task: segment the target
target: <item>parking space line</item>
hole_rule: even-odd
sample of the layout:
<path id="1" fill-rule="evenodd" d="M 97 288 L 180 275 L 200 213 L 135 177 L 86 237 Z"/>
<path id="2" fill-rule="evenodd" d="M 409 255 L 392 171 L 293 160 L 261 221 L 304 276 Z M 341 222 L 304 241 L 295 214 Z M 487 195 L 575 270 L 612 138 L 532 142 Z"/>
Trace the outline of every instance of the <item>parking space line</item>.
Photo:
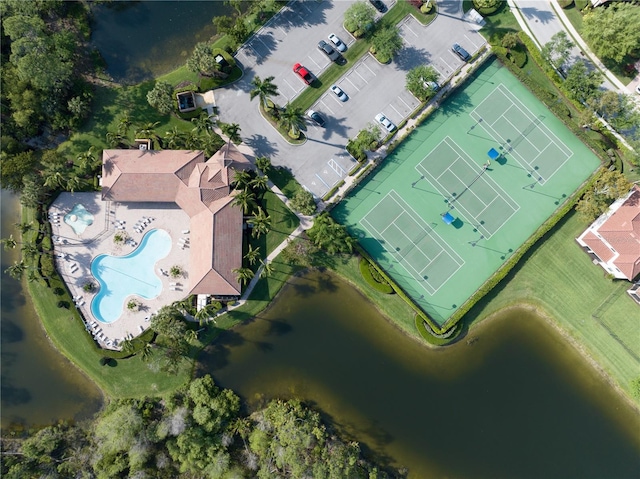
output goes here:
<path id="1" fill-rule="evenodd" d="M 405 104 L 405 105 L 409 110 L 413 110 L 412 109 L 411 105 L 410 105 L 401 98 L 403 97 L 398 96 L 398 98 L 401 102 Z"/>
<path id="2" fill-rule="evenodd" d="M 449 63 L 444 60 L 444 58 L 440 57 L 440 61 L 441 59 L 443 63 L 452 71 L 456 70 L 449 64 Z"/>
<path id="3" fill-rule="evenodd" d="M 322 68 L 318 62 L 316 62 L 314 58 L 309 55 L 307 56 L 309 59 L 309 60 L 315 64 L 317 68 L 317 69 L 322 70 Z"/>
<path id="4" fill-rule="evenodd" d="M 360 91 L 360 89 L 351 81 L 349 77 L 345 77 L 345 80 L 349 82 L 357 91 Z"/>
<path id="5" fill-rule="evenodd" d="M 368 69 L 373 76 L 377 76 L 375 72 L 363 61 L 362 64 L 364 67 Z"/>
<path id="6" fill-rule="evenodd" d="M 332 159 L 328 161 L 328 165 L 342 178 L 345 176 L 346 172 L 333 158 Z"/>
<path id="7" fill-rule="evenodd" d="M 472 45 L 473 45 L 475 49 L 478 49 L 478 45 L 476 45 L 476 43 L 469 38 L 465 33 L 464 36 Z"/>
<path id="8" fill-rule="evenodd" d="M 413 34 L 413 35 L 417 37 L 418 36 L 417 33 L 415 33 L 406 23 L 404 26 L 406 30 L 407 30 Z"/>
<path id="9" fill-rule="evenodd" d="M 330 107 L 324 100 L 325 99 L 322 99 L 318 102 L 320 103 L 332 114 L 330 115 L 335 115 L 335 113 Z"/>
<path id="10" fill-rule="evenodd" d="M 322 178 L 323 177 L 319 176 L 316 172 L 315 176 L 328 188 L 330 188 L 330 185 L 325 182 Z"/>
<path id="11" fill-rule="evenodd" d="M 354 70 L 354 74 L 355 72 L 365 83 L 366 84 L 370 83 L 366 80 L 357 70 Z"/>
<path id="12" fill-rule="evenodd" d="M 390 107 L 398 114 L 400 118 L 404 119 L 404 118 L 403 114 L 398 111 L 393 105 L 394 104 L 389 104 Z"/>

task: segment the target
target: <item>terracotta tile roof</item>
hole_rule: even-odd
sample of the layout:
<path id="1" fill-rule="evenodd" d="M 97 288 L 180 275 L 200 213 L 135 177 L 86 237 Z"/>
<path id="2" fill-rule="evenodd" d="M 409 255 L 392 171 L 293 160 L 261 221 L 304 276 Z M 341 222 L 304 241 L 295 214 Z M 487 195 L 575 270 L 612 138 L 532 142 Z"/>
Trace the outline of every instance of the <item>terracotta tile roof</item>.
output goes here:
<path id="1" fill-rule="evenodd" d="M 631 191 L 628 197 L 601 225 L 594 227 L 581 238 L 603 262 L 612 264 L 617 268 L 631 281 L 640 274 L 640 188 L 636 184 Z M 594 231 L 602 237 L 595 236 Z M 611 247 L 616 251 L 611 251 Z"/>
<path id="2" fill-rule="evenodd" d="M 589 247 L 598 257 L 601 261 L 606 262 L 610 261 L 613 258 L 614 254 L 593 232 L 588 232 L 582 239 Z"/>
<path id="3" fill-rule="evenodd" d="M 106 200 L 121 202 L 175 202 L 190 218 L 191 242 L 189 272 L 189 294 L 206 294 L 232 296 L 240 294 L 241 288 L 232 270 L 242 267 L 242 227 L 243 215 L 241 209 L 233 205 L 229 180 L 235 170 L 245 170 L 252 166 L 233 144 L 225 146 L 206 162 L 202 151 L 103 150 L 102 198 Z"/>

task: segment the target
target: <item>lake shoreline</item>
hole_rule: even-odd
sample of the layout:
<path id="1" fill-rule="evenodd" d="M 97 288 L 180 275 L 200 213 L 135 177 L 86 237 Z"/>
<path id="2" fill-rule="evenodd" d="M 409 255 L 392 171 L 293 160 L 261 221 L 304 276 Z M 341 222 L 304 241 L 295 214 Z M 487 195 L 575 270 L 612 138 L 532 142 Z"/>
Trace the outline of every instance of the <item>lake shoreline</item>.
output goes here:
<path id="1" fill-rule="evenodd" d="M 632 407 L 635 411 L 640 413 L 640 406 L 615 380 L 595 359 L 580 340 L 572 336 L 568 331 L 563 328 L 561 324 L 541 307 L 531 303 L 521 301 L 502 308 L 484 317 L 470 327 L 470 332 L 494 320 L 506 312 L 517 310 L 522 310 L 534 313 L 535 316 L 540 318 L 548 325 L 580 355 L 584 361 L 604 379 L 628 405 Z"/>

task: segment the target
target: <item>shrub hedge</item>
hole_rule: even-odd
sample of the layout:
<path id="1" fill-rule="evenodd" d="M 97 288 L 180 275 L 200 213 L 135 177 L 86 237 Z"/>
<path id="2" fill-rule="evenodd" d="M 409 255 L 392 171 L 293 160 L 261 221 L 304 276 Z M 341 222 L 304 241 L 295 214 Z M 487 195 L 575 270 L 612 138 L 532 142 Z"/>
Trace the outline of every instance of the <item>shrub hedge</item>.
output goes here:
<path id="1" fill-rule="evenodd" d="M 393 289 L 380 275 L 380 277 L 385 282 L 381 282 L 375 279 L 372 273 L 372 269 L 377 272 L 374 265 L 365 258 L 361 257 L 359 264 L 361 274 L 367 283 L 373 288 L 377 291 L 382 293 L 389 294 L 395 293 Z"/>
<path id="2" fill-rule="evenodd" d="M 424 340 L 431 344 L 438 346 L 443 346 L 452 343 L 458 336 L 462 330 L 462 322 L 459 322 L 455 327 L 450 329 L 445 335 L 437 335 L 430 331 L 429 328 L 428 323 L 425 322 L 425 318 L 419 314 L 416 314 L 415 321 L 416 328 Z"/>
<path id="3" fill-rule="evenodd" d="M 501 268 L 482 284 L 470 298 L 449 318 L 440 331 L 445 331 L 455 326 L 470 309 L 502 280 L 520 260 L 525 253 L 541 238 L 549 231 L 574 207 L 577 202 L 588 189 L 592 187 L 594 183 L 601 174 L 604 169 L 600 168 L 586 181 L 583 184 L 553 215 L 534 232 L 522 246 L 515 251 L 509 260 L 505 262 Z"/>

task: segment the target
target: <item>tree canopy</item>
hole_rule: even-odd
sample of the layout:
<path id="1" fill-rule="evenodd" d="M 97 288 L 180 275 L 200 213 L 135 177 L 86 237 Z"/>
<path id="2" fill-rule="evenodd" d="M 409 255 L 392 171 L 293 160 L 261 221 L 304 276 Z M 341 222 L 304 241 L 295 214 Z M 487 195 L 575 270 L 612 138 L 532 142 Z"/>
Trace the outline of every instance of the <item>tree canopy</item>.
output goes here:
<path id="1" fill-rule="evenodd" d="M 545 60 L 558 68 L 562 68 L 570 56 L 570 51 L 574 45 L 572 41 L 568 37 L 565 31 L 563 30 L 551 36 L 551 40 L 544 45 L 541 51 L 542 56 Z"/>
<path id="2" fill-rule="evenodd" d="M 584 61 L 578 61 L 570 67 L 567 72 L 566 78 L 562 86 L 569 96 L 578 101 L 585 101 L 595 95 L 598 91 L 599 87 L 602 82 L 602 74 L 596 70 L 589 71 Z"/>
<path id="3" fill-rule="evenodd" d="M 596 181 L 593 188 L 589 189 L 578 203 L 576 209 L 581 218 L 587 222 L 591 222 L 604 213 L 612 202 L 628 193 L 632 185 L 623 174 L 615 170 L 605 170 Z"/>
<path id="4" fill-rule="evenodd" d="M 169 113 L 174 109 L 173 88 L 171 84 L 165 81 L 157 81 L 154 88 L 147 93 L 147 100 L 150 105 L 158 110 L 159 114 L 165 115 Z"/>
<path id="5" fill-rule="evenodd" d="M 594 51 L 601 59 L 621 63 L 627 55 L 640 49 L 640 6 L 629 2 L 611 2 L 608 6 L 595 8 L 584 16 L 581 33 L 583 37 L 590 45 Z"/>
<path id="6" fill-rule="evenodd" d="M 406 78 L 406 88 L 421 101 L 425 101 L 435 94 L 435 90 L 430 82 L 436 82 L 438 79 L 438 73 L 432 66 L 420 65 L 408 71 Z"/>
<path id="7" fill-rule="evenodd" d="M 344 24 L 346 29 L 357 37 L 361 36 L 373 27 L 376 13 L 373 7 L 367 2 L 359 1 L 352 4 L 346 11 L 344 15 Z"/>

